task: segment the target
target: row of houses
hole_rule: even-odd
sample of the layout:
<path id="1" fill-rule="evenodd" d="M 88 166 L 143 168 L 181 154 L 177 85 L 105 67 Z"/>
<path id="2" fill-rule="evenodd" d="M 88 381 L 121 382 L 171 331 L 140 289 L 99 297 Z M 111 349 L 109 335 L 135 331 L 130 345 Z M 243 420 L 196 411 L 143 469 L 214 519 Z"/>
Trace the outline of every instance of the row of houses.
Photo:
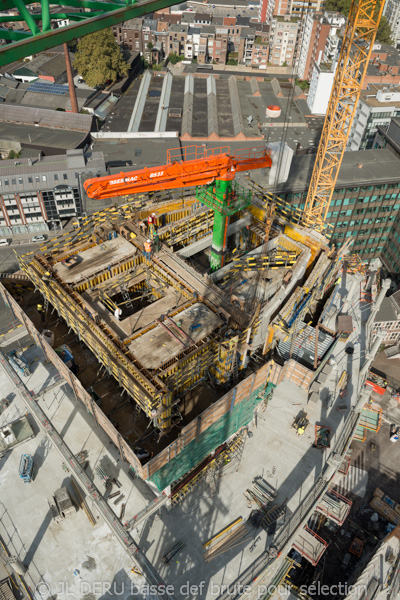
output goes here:
<path id="1" fill-rule="evenodd" d="M 346 20 L 343 16 L 333 12 L 308 12 L 305 20 L 287 15 L 283 16 L 277 15 L 265 22 L 246 16 L 215 16 L 210 13 L 184 11 L 180 14 L 172 13 L 154 13 L 151 17 L 132 19 L 113 27 L 113 31 L 118 43 L 131 51 L 136 51 L 152 63 L 159 63 L 167 56 L 175 54 L 189 60 L 197 59 L 198 64 L 211 63 L 219 64 L 234 63 L 243 64 L 256 68 L 265 69 L 269 66 L 295 66 L 297 59 L 300 77 L 307 79 L 311 74 L 313 63 L 331 59 L 336 56 L 339 49 L 338 31 L 344 26 Z"/>

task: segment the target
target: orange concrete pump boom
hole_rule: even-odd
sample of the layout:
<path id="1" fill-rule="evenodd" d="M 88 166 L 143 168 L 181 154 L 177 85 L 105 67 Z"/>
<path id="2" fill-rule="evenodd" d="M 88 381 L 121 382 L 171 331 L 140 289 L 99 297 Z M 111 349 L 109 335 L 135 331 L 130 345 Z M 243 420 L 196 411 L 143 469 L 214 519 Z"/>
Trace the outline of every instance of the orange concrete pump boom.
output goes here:
<path id="1" fill-rule="evenodd" d="M 264 147 L 260 147 L 241 150 L 231 154 L 229 146 L 210 150 L 203 147 L 189 146 L 168 151 L 166 165 L 122 173 L 114 175 L 89 179 L 84 182 L 85 191 L 90 198 L 101 199 L 123 195 L 150 192 L 165 189 L 173 189 L 211 184 L 215 179 L 232 180 L 237 172 L 261 168 L 271 167 L 272 161 L 268 150 Z"/>

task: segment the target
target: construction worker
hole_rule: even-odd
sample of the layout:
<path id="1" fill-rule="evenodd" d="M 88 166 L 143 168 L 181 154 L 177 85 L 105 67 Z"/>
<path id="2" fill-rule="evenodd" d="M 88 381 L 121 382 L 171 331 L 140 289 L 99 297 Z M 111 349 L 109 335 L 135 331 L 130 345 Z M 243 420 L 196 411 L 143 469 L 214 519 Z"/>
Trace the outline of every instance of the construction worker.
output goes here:
<path id="1" fill-rule="evenodd" d="M 242 231 L 242 237 L 244 249 L 247 250 L 249 242 L 250 236 L 250 227 L 248 224 Z"/>
<path id="2" fill-rule="evenodd" d="M 150 260 L 151 256 L 152 248 L 152 244 L 150 239 L 147 239 L 145 243 L 144 244 L 144 257 L 148 260 Z"/>
<path id="3" fill-rule="evenodd" d="M 37 305 L 37 310 L 38 312 L 41 316 L 41 323 L 44 323 L 45 321 L 45 316 L 43 304 L 39 303 Z"/>
<path id="4" fill-rule="evenodd" d="M 117 307 L 114 312 L 114 315 L 117 320 L 120 320 L 120 318 L 122 315 L 122 309 L 118 307 Z"/>
<path id="5" fill-rule="evenodd" d="M 155 251 L 158 253 L 160 249 L 160 245 L 161 245 L 158 233 L 156 232 L 155 231 L 153 239 L 153 243 L 155 246 Z"/>
<path id="6" fill-rule="evenodd" d="M 152 214 L 148 216 L 148 234 L 153 240 L 156 231 L 155 227 L 156 223 L 156 217 L 155 213 L 152 213 Z"/>

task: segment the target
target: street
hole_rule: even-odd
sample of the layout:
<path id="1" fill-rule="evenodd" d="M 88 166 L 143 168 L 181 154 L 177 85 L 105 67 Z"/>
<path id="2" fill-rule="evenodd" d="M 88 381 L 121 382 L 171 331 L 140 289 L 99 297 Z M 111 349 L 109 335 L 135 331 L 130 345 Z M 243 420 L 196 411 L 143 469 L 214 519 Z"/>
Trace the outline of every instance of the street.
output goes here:
<path id="1" fill-rule="evenodd" d="M 14 242 L 8 246 L 0 248 L 0 273 L 14 272 L 19 269 L 18 261 L 15 254 L 14 250 L 20 254 L 25 254 L 33 249 L 38 246 L 38 243 L 25 242 L 19 243 Z"/>

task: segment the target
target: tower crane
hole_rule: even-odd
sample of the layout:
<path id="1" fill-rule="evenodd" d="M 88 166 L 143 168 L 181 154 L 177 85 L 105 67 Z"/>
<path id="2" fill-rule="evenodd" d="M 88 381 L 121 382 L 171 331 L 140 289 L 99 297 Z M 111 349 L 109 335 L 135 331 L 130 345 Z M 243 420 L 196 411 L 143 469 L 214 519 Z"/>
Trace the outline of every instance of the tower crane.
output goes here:
<path id="1" fill-rule="evenodd" d="M 353 0 L 351 5 L 327 111 L 304 209 L 304 218 L 305 224 L 322 231 L 336 183 L 350 131 L 362 89 L 364 80 L 384 5 L 383 0 Z"/>
<path id="2" fill-rule="evenodd" d="M 210 267 L 214 270 L 223 266 L 227 243 L 227 232 L 229 217 L 249 205 L 251 201 L 251 192 L 240 188 L 234 181 L 235 173 L 254 169 L 271 167 L 272 161 L 268 150 L 264 147 L 241 150 L 231 154 L 229 147 L 225 147 L 209 150 L 203 147 L 190 146 L 173 150 L 167 152 L 167 164 L 160 166 L 85 180 L 84 185 L 85 191 L 90 198 L 101 199 L 122 195 L 198 186 L 197 193 L 198 200 L 214 209 L 214 221 Z"/>

